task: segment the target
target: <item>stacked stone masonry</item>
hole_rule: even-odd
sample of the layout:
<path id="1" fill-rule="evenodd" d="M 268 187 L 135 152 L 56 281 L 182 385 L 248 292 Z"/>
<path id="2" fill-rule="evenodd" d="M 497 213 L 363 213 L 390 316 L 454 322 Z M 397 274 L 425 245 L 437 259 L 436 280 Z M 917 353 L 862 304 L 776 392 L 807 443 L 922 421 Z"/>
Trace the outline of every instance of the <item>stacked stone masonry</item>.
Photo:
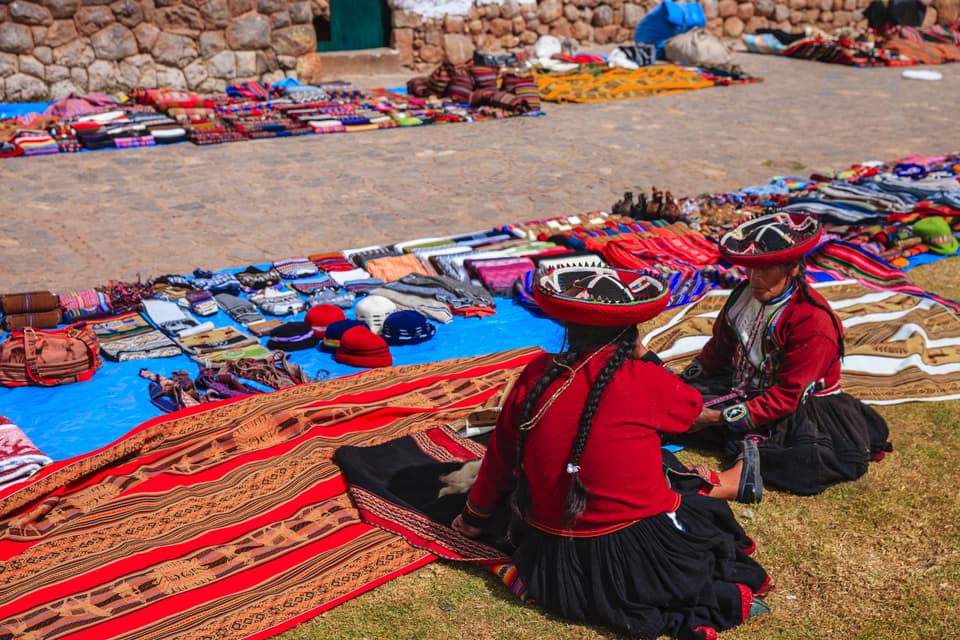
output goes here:
<path id="1" fill-rule="evenodd" d="M 316 52 L 315 17 L 329 18 L 329 0 L 0 0 L 0 101 L 29 101 L 141 87 L 170 87 L 206 93 L 222 92 L 226 85 L 251 78 L 269 82 L 288 76 L 310 83 L 322 79 L 322 59 Z M 575 41 L 580 47 L 631 42 L 634 27 L 659 0 L 624 1 L 574 0 L 474 0 L 468 11 L 436 17 L 437 11 L 417 13 L 417 2 L 390 0 L 392 11 L 391 45 L 399 51 L 401 64 L 412 69 L 430 69 L 445 60 L 459 62 L 468 59 L 475 49 L 493 53 L 531 47 L 541 35 L 550 34 Z M 792 31 L 809 26 L 833 33 L 866 27 L 862 13 L 871 0 L 702 0 L 710 31 L 732 39 L 768 26 Z M 957 0 L 932 0 L 926 22 L 952 23 L 960 19 Z"/>
<path id="2" fill-rule="evenodd" d="M 517 0 L 489 0 L 472 7 L 465 15 L 426 18 L 398 8 L 393 11 L 393 46 L 399 51 L 402 65 L 422 70 L 428 69 L 445 60 L 457 62 L 467 59 L 475 48 L 487 52 L 505 51 L 528 48 L 543 34 L 574 40 L 582 50 L 594 45 L 630 43 L 636 25 L 660 1 L 541 0 L 537 2 L 521 2 Z M 809 26 L 828 33 L 843 34 L 862 31 L 868 25 L 862 13 L 872 0 L 700 0 L 708 19 L 707 28 L 715 34 L 730 39 L 764 28 L 776 28 L 794 32 Z M 955 23 L 960 17 L 957 0 L 933 0 L 927 11 L 926 23 Z"/>
<path id="3" fill-rule="evenodd" d="M 107 92 L 135 87 L 169 87 L 207 93 L 222 92 L 227 85 L 245 79 L 277 80 L 290 75 L 309 81 L 320 80 L 320 60 L 316 53 L 315 16 L 326 16 L 329 9 L 326 0 L 0 0 L 0 100 L 9 102 L 42 100 L 92 92 Z"/>

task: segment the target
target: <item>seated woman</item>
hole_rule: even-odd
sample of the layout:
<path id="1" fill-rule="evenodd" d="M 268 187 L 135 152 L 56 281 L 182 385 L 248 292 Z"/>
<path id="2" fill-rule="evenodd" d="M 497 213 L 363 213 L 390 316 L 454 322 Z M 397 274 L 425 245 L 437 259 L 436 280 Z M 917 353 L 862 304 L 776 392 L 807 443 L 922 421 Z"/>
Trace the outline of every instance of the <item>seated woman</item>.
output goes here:
<path id="1" fill-rule="evenodd" d="M 715 323 L 711 339 L 681 376 L 703 392 L 707 406 L 696 421 L 698 433 L 676 441 L 736 453 L 744 437 L 757 440 L 763 484 L 801 495 L 815 494 L 838 482 L 857 479 L 867 471 L 868 463 L 890 449 L 886 421 L 876 412 L 840 389 L 840 362 L 843 355 L 843 332 L 841 323 L 822 296 L 806 284 L 803 256 L 816 247 L 822 231 L 815 217 L 780 212 L 745 222 L 721 238 L 720 249 L 723 259 L 746 268 L 748 280 L 733 290 Z"/>
<path id="2" fill-rule="evenodd" d="M 702 482 L 661 448 L 659 431 L 686 431 L 703 408 L 700 394 L 662 366 L 656 355 L 638 346 L 637 324 L 656 315 L 666 306 L 669 290 L 650 276 L 601 268 L 565 267 L 538 276 L 534 294 L 543 311 L 566 324 L 568 349 L 558 354 L 544 354 L 527 365 L 507 397 L 465 508 L 451 526 L 468 537 L 480 536 L 499 502 L 513 489 L 514 525 L 511 532 L 515 563 L 532 599 L 550 612 L 572 620 L 604 625 L 631 636 L 649 638 L 665 635 L 686 640 L 705 640 L 768 608 L 759 597 L 771 588 L 766 571 L 748 555 L 755 545 L 736 522 L 727 502 L 697 493 Z"/>

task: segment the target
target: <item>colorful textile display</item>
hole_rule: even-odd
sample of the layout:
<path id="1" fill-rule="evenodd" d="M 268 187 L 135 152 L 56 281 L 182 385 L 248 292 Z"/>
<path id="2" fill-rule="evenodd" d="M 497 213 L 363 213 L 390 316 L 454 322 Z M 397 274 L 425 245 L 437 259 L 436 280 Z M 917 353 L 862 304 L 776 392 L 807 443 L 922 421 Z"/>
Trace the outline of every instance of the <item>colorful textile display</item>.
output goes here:
<path id="1" fill-rule="evenodd" d="M 346 485 L 332 457 L 336 447 L 372 445 L 458 421 L 499 393 L 537 351 L 521 350 L 483 357 L 385 370 L 195 408 L 145 423 L 121 440 L 94 454 L 49 466 L 31 484 L 0 492 L 0 525 L 11 534 L 0 540 L 0 569 L 5 585 L 0 611 L 0 635 L 24 638 L 27 628 L 49 640 L 82 634 L 99 637 L 135 636 L 140 640 L 212 637 L 221 640 L 271 637 L 383 582 L 431 562 L 436 556 L 389 532 L 363 522 L 345 492 Z M 130 530 L 150 532 L 131 538 Z"/>
<path id="2" fill-rule="evenodd" d="M 670 64 L 663 64 L 631 70 L 623 69 L 610 69 L 596 74 L 590 73 L 576 73 L 568 75 L 555 75 L 538 73 L 534 75 L 542 99 L 551 102 L 576 102 L 581 103 L 600 102 L 618 99 L 640 98 L 681 92 L 714 86 L 712 82 L 685 68 Z"/>

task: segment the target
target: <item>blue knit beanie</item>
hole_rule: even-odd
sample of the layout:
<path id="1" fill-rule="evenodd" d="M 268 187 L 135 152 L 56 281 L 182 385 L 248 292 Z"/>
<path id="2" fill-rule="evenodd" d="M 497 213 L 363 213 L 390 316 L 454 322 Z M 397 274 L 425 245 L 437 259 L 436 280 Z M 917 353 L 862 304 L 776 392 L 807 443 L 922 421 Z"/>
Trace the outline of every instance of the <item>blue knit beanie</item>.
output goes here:
<path id="1" fill-rule="evenodd" d="M 434 336 L 436 329 L 421 312 L 413 310 L 404 310 L 391 313 L 384 322 L 381 332 L 381 336 L 389 345 L 397 346 L 418 344 L 430 339 Z"/>

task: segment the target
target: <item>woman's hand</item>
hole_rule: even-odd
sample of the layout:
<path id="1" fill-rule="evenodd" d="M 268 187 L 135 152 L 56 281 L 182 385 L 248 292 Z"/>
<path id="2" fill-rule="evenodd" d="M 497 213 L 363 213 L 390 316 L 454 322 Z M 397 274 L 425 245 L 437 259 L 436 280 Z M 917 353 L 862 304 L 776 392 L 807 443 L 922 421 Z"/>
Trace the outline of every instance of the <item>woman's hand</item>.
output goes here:
<path id="1" fill-rule="evenodd" d="M 456 531 L 469 538 L 478 538 L 482 532 L 481 528 L 472 526 L 465 523 L 461 515 L 457 515 L 450 526 Z"/>
<path id="2" fill-rule="evenodd" d="M 690 430 L 692 432 L 698 431 L 708 427 L 720 425 L 723 423 L 722 415 L 719 410 L 704 406 Z"/>

